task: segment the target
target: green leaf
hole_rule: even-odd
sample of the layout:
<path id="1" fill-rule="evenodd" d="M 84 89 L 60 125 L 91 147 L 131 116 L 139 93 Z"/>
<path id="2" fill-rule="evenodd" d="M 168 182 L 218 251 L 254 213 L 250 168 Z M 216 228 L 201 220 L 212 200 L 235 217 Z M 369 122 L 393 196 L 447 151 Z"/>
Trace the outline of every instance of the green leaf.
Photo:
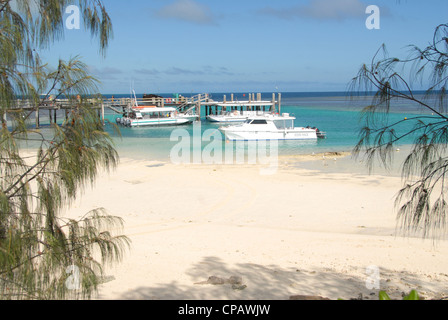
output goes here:
<path id="1" fill-rule="evenodd" d="M 379 294 L 379 300 L 391 300 L 388 294 L 384 291 L 380 291 Z"/>
<path id="2" fill-rule="evenodd" d="M 419 296 L 416 290 L 413 290 L 409 293 L 410 294 L 406 296 L 402 299 L 405 300 L 420 300 L 419 297 Z"/>

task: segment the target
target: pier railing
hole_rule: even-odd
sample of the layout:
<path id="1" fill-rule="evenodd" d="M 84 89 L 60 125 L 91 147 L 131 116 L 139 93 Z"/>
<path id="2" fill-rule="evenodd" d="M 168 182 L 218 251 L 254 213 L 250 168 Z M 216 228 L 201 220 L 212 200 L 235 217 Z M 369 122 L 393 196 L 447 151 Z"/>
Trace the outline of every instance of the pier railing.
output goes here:
<path id="1" fill-rule="evenodd" d="M 192 98 L 187 98 L 182 104 L 178 106 L 179 111 L 181 112 L 188 113 L 193 109 L 199 105 L 204 102 L 208 102 L 210 101 L 209 94 L 199 94 L 197 95 L 190 97 Z"/>
<path id="2" fill-rule="evenodd" d="M 281 98 L 281 93 L 278 94 L 278 100 L 275 99 L 275 93 L 272 97 L 272 101 L 262 101 L 259 92 L 256 97 L 255 94 L 249 94 L 249 101 L 235 101 L 232 93 L 230 101 L 227 101 L 225 94 L 222 102 L 212 100 L 208 94 L 199 94 L 189 97 L 180 96 L 173 98 L 154 97 L 137 99 L 129 97 L 127 98 L 107 98 L 99 97 L 84 99 L 83 103 L 89 103 L 93 109 L 98 110 L 98 114 L 104 123 L 105 117 L 105 107 L 121 115 L 137 104 L 141 106 L 155 106 L 159 107 L 170 106 L 175 107 L 180 112 L 201 115 L 201 106 L 205 106 L 206 110 L 206 116 L 212 112 L 212 108 L 216 109 L 212 113 L 217 114 L 225 110 L 264 110 L 268 107 L 271 112 L 280 112 Z M 38 102 L 30 100 L 19 99 L 9 112 L 13 112 L 16 109 L 22 109 L 31 112 L 35 112 L 36 118 L 36 127 L 39 127 L 39 112 L 47 109 L 50 113 L 50 124 L 52 116 L 56 123 L 57 110 L 65 110 L 65 117 L 70 110 L 76 107 L 79 99 L 46 99 Z"/>

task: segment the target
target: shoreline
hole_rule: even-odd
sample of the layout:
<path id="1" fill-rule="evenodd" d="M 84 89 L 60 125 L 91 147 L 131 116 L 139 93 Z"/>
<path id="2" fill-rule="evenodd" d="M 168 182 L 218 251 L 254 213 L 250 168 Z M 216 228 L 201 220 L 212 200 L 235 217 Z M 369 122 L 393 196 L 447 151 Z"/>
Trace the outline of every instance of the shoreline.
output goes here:
<path id="1" fill-rule="evenodd" d="M 355 158 L 351 150 L 343 149 L 319 152 L 301 153 L 293 155 L 289 154 L 279 154 L 276 159 L 266 158 L 257 159 L 256 163 L 252 162 L 246 157 L 242 163 L 226 163 L 222 161 L 218 163 L 204 163 L 203 161 L 199 163 L 179 163 L 182 165 L 186 165 L 190 164 L 194 166 L 202 165 L 203 166 L 251 167 L 256 166 L 267 169 L 271 168 L 275 174 L 275 167 L 282 167 L 290 169 L 294 168 L 325 173 L 330 173 L 335 174 L 340 173 L 362 175 L 376 175 L 401 177 L 401 166 L 410 149 L 410 145 L 400 145 L 393 153 L 393 159 L 389 167 L 385 168 L 378 160 L 375 160 L 370 171 L 367 166 L 366 162 L 361 155 Z M 166 159 L 146 159 L 140 156 L 130 155 L 123 156 L 120 152 L 120 159 L 127 161 L 149 161 L 161 164 L 174 164 L 168 156 Z"/>
<path id="2" fill-rule="evenodd" d="M 355 157 L 351 151 L 334 151 L 318 153 L 314 154 L 290 156 L 280 156 L 279 158 L 285 165 L 299 168 L 309 170 L 335 174 L 340 173 L 370 176 L 370 175 L 375 175 L 401 177 L 402 176 L 401 169 L 403 163 L 410 150 L 410 145 L 403 145 L 396 148 L 392 155 L 393 158 L 388 168 L 385 168 L 383 164 L 377 159 L 373 161 L 371 169 L 367 166 L 367 162 L 362 155 Z"/>

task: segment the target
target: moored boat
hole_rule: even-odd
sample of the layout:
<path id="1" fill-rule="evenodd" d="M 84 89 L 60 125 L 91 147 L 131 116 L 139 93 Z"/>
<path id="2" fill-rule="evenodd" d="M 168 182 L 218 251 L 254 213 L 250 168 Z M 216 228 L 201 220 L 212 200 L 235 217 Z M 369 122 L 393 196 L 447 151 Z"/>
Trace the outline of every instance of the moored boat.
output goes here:
<path id="1" fill-rule="evenodd" d="M 120 117 L 116 118 L 116 123 L 122 125 L 131 127 L 148 126 L 175 125 L 187 124 L 197 120 L 198 116 L 193 114 L 181 113 L 174 107 L 162 107 L 146 103 L 144 103 L 139 105 L 134 91 L 133 93 L 132 106 Z M 160 96 L 148 95 L 144 95 L 144 99 L 154 98 Z"/>
<path id="2" fill-rule="evenodd" d="M 219 129 L 225 136 L 229 140 L 309 140 L 321 138 L 325 138 L 325 133 L 316 128 L 306 127 L 294 127 L 294 119 L 296 118 L 284 112 L 282 115 L 273 114 L 249 117 L 244 123 L 237 125 L 232 125 L 220 127 Z"/>
<path id="3" fill-rule="evenodd" d="M 151 107 L 145 108 L 134 109 L 125 116 L 121 118 L 116 122 L 129 127 L 148 126 L 173 125 L 177 125 L 186 124 L 192 122 L 192 118 L 188 117 L 180 116 L 175 108 L 169 107 Z"/>

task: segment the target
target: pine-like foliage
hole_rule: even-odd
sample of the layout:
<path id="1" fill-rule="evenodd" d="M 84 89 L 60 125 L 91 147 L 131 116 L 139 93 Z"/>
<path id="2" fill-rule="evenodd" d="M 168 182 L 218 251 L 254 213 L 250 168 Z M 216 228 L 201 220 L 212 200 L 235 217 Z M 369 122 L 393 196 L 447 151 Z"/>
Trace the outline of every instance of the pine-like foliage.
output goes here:
<path id="1" fill-rule="evenodd" d="M 60 217 L 61 210 L 67 208 L 85 186 L 92 183 L 101 171 L 113 169 L 119 162 L 111 137 L 104 131 L 103 124 L 94 108 L 99 102 L 91 97 L 97 90 L 97 81 L 88 74 L 87 67 L 76 57 L 66 62 L 61 60 L 54 70 L 40 62 L 37 52 L 63 36 L 63 15 L 67 5 L 74 4 L 80 8 L 86 29 L 99 39 L 101 52 L 106 48 L 111 32 L 111 22 L 101 1 L 89 0 L 70 1 L 62 0 L 0 0 L 0 237 L 0 299 L 44 299 L 89 298 L 95 293 L 104 276 L 103 272 L 106 265 L 120 260 L 129 244 L 128 237 L 114 234 L 121 229 L 123 221 L 119 218 L 110 216 L 101 209 L 94 210 L 78 220 Z M 67 99 L 73 107 L 67 114 L 63 125 L 52 124 L 46 132 L 33 128 L 31 118 L 33 111 L 19 108 L 24 100 L 37 111 L 51 93 L 57 98 Z M 19 145 L 31 141 L 38 146 L 34 154 L 24 153 Z"/>
<path id="2" fill-rule="evenodd" d="M 394 145 L 409 137 L 413 139 L 412 147 L 402 167 L 404 185 L 396 197 L 396 206 L 398 207 L 397 226 L 406 235 L 417 235 L 427 238 L 437 239 L 445 234 L 447 224 L 448 158 L 447 154 L 448 132 L 447 96 L 448 74 L 448 24 L 442 24 L 436 28 L 431 43 L 423 49 L 410 45 L 410 55 L 404 59 L 389 58 L 384 46 L 376 54 L 369 65 L 363 65 L 351 84 L 351 92 L 376 91 L 372 103 L 363 110 L 362 118 L 365 124 L 360 131 L 360 139 L 354 150 L 357 155 L 366 154 L 370 166 L 377 157 L 385 166 L 389 165 L 395 149 Z M 388 116 L 398 102 L 418 107 L 422 112 L 392 124 Z M 416 93 L 413 86 L 428 86 L 423 95 Z M 408 128 L 403 132 L 403 123 Z"/>

